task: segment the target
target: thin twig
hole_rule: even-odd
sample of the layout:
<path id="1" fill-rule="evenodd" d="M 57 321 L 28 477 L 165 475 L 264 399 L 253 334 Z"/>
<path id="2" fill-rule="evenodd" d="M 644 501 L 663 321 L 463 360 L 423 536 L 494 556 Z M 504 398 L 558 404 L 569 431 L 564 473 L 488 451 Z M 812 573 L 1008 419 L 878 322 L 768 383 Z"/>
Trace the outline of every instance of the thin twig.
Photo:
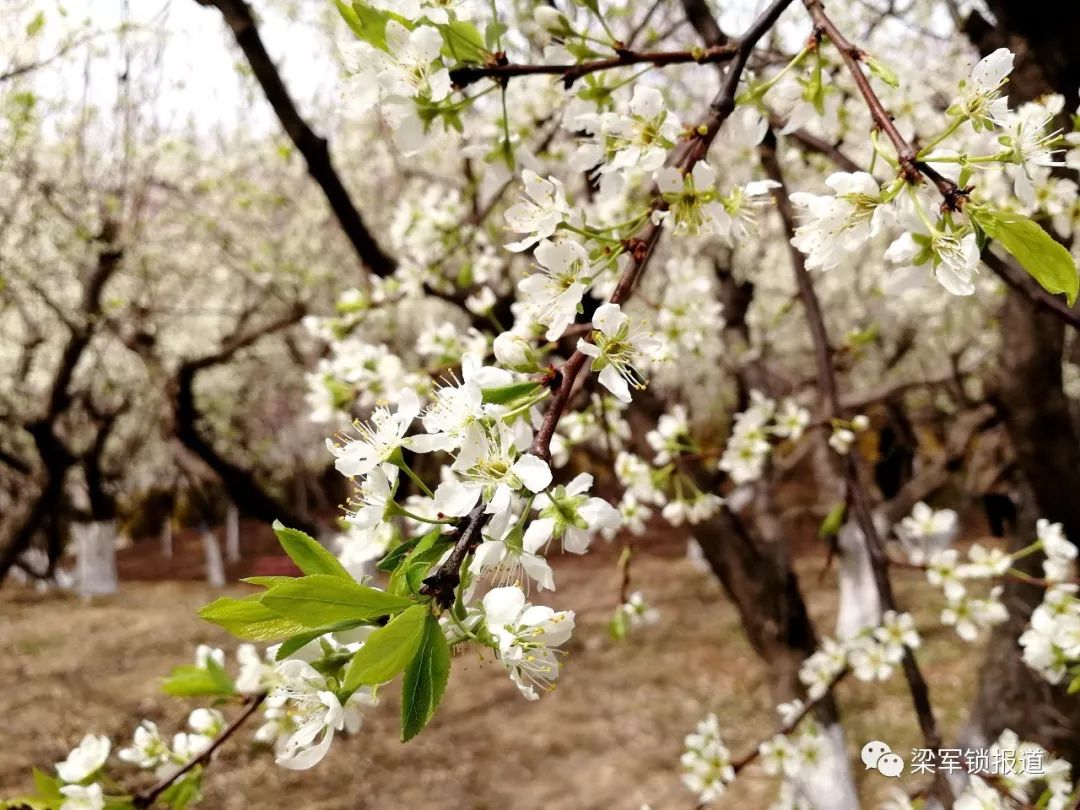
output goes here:
<path id="1" fill-rule="evenodd" d="M 267 697 L 266 693 L 249 696 L 246 701 L 246 708 L 225 727 L 211 743 L 208 748 L 177 771 L 134 797 L 133 804 L 136 808 L 150 808 L 158 797 L 182 777 L 195 768 L 207 764 L 214 754 L 258 709 Z"/>
<path id="2" fill-rule="evenodd" d="M 569 90 L 576 80 L 590 73 L 641 64 L 649 64 L 655 67 L 690 63 L 705 64 L 727 62 L 736 56 L 736 47 L 723 45 L 715 47 L 673 51 L 635 51 L 621 48 L 614 57 L 571 64 L 531 64 L 503 62 L 480 66 L 464 66 L 450 71 L 450 79 L 457 88 L 464 88 L 484 78 L 495 79 L 504 83 L 515 77 L 531 75 L 553 75 L 561 77 L 565 88 Z"/>

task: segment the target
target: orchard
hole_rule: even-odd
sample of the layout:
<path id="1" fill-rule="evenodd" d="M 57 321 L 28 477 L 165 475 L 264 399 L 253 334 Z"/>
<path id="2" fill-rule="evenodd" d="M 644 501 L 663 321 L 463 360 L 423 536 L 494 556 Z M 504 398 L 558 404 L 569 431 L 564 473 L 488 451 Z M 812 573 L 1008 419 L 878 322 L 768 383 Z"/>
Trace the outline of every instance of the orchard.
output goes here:
<path id="1" fill-rule="evenodd" d="M 0 11 L 0 556 L 0 634 L 5 652 L 0 807 L 58 810 L 213 807 L 537 807 L 1065 810 L 1080 808 L 1080 342 L 1080 195 L 1080 16 L 1063 4 L 991 0 L 370 0 L 8 1 Z"/>

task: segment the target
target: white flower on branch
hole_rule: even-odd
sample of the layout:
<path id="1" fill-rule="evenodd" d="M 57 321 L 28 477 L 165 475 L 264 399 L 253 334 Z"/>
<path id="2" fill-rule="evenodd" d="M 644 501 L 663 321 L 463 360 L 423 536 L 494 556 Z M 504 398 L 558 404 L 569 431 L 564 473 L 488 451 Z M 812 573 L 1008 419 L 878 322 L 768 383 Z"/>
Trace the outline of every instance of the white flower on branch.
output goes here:
<path id="1" fill-rule="evenodd" d="M 970 642 L 975 640 L 982 630 L 1008 620 L 1008 613 L 1000 598 L 1003 588 L 997 585 L 991 591 L 987 599 L 976 599 L 965 593 L 961 593 L 956 599 L 950 598 L 946 608 L 942 611 L 941 620 L 943 624 L 954 627 L 958 635 L 964 640 Z"/>
<path id="2" fill-rule="evenodd" d="M 489 514 L 504 515 L 509 511 L 512 494 L 523 489 L 537 494 L 551 483 L 552 476 L 548 464 L 535 455 L 518 453 L 514 433 L 505 423 L 500 422 L 493 427 L 487 428 L 475 423 L 468 428 L 460 450 L 452 468 L 460 480 L 442 482 L 435 493 L 435 506 L 441 514 L 452 516 L 465 516 L 482 496 L 488 503 L 486 510 Z"/>
<path id="3" fill-rule="evenodd" d="M 593 317 L 594 330 L 591 342 L 579 338 L 577 349 L 593 358 L 591 369 L 599 372 L 599 382 L 619 400 L 627 403 L 631 402 L 630 385 L 639 390 L 645 389 L 646 381 L 634 366 L 640 358 L 654 356 L 662 346 L 659 340 L 639 326 L 631 327 L 628 316 L 623 312 L 618 304 L 607 303 L 598 308 Z"/>
<path id="4" fill-rule="evenodd" d="M 560 486 L 545 494 L 539 495 L 534 504 L 539 512 L 539 517 L 530 524 L 525 532 L 525 547 L 535 551 L 554 539 L 560 539 L 565 550 L 579 555 L 587 551 L 592 535 L 599 531 L 616 529 L 622 524 L 620 512 L 601 498 L 587 496 L 593 482 L 593 476 L 582 472 L 564 487 Z"/>
<path id="5" fill-rule="evenodd" d="M 539 242 L 534 254 L 541 270 L 533 273 L 520 281 L 518 286 L 524 296 L 522 303 L 524 313 L 534 321 L 548 327 L 545 337 L 549 341 L 558 339 L 574 321 L 583 296 L 593 280 L 592 271 L 587 250 L 579 243 L 570 239 L 555 242 L 545 239 Z"/>
<path id="6" fill-rule="evenodd" d="M 570 163 L 571 168 L 580 171 L 589 171 L 599 166 L 598 172 L 604 180 L 603 187 L 608 190 L 606 177 L 636 168 L 650 173 L 662 168 L 668 152 L 675 144 L 680 134 L 681 124 L 676 116 L 665 109 L 663 96 L 658 89 L 640 84 L 635 90 L 629 105 L 629 115 L 612 112 L 579 116 L 569 124 L 575 128 L 585 128 L 592 136 L 582 143 Z"/>
<path id="7" fill-rule="evenodd" d="M 975 129 L 988 129 L 995 125 L 1003 125 L 1008 113 L 1008 102 L 999 92 L 1013 69 L 1014 56 L 1007 48 L 999 48 L 978 62 L 974 67 L 969 78 L 960 83 L 961 95 L 959 101 L 948 109 L 949 114 L 969 119 Z"/>
<path id="8" fill-rule="evenodd" d="M 295 729 L 286 740 L 276 758 L 277 764 L 288 769 L 299 770 L 311 768 L 324 758 L 330 748 L 335 732 L 344 728 L 344 712 L 343 707 L 323 676 L 309 664 L 300 660 L 288 659 L 277 666 L 278 685 L 269 693 L 266 702 L 269 709 L 285 709 Z"/>
<path id="9" fill-rule="evenodd" d="M 915 627 L 913 618 L 910 613 L 898 613 L 890 609 L 883 614 L 880 626 L 874 629 L 873 635 L 884 648 L 886 658 L 896 664 L 902 659 L 904 648 L 917 649 L 921 643 L 921 639 Z"/>
<path id="10" fill-rule="evenodd" d="M 715 714 L 710 714 L 698 724 L 696 731 L 686 736 L 684 742 L 685 751 L 681 756 L 682 780 L 686 787 L 697 795 L 702 804 L 709 804 L 721 796 L 736 777 L 729 750 L 724 744 L 720 734 L 718 719 Z"/>
<path id="11" fill-rule="evenodd" d="M 486 538 L 476 549 L 468 571 L 475 576 L 487 578 L 499 586 L 522 583 L 527 592 L 529 580 L 535 581 L 540 589 L 555 590 L 552 570 L 546 560 L 536 553 L 541 545 L 522 535 L 514 519 L 510 519 L 501 538 L 497 539 Z"/>
<path id="12" fill-rule="evenodd" d="M 512 375 L 504 369 L 482 365 L 476 355 L 468 354 L 461 359 L 462 381 L 456 385 L 450 384 L 438 387 L 432 394 L 432 403 L 423 414 L 423 424 L 428 433 L 411 436 L 408 447 L 417 452 L 450 451 L 459 448 L 469 427 L 484 417 L 483 389 L 508 385 L 513 381 Z"/>
<path id="13" fill-rule="evenodd" d="M 143 720 L 133 733 L 132 746 L 119 750 L 118 755 L 120 760 L 131 763 L 142 769 L 148 770 L 157 769 L 169 763 L 172 753 L 167 742 L 163 738 L 156 724 L 148 720 Z"/>
<path id="14" fill-rule="evenodd" d="M 58 810 L 103 810 L 106 806 L 102 785 L 97 782 L 88 786 L 76 785 L 65 785 L 59 789 L 65 798 Z"/>
<path id="15" fill-rule="evenodd" d="M 803 212 L 802 221 L 790 243 L 807 256 L 806 265 L 808 269 L 828 270 L 837 266 L 847 254 L 861 249 L 870 238 L 878 234 L 891 215 L 890 207 L 882 203 L 880 186 L 874 178 L 865 172 L 838 172 L 829 176 L 825 182 L 836 193 L 832 196 L 795 192 L 790 195 L 791 202 Z"/>
<path id="16" fill-rule="evenodd" d="M 482 602 L 487 629 L 496 643 L 499 657 L 522 694 L 529 700 L 539 699 L 537 688 L 546 691 L 552 690 L 560 668 L 556 649 L 568 640 L 574 628 L 574 611 L 555 611 L 550 607 L 528 605 L 522 589 L 512 586 L 493 589 L 485 596 Z"/>
<path id="17" fill-rule="evenodd" d="M 915 564 L 924 564 L 935 553 L 947 547 L 954 540 L 959 528 L 958 514 L 952 509 L 935 510 L 921 500 L 914 505 L 911 515 L 902 518 L 897 529 L 897 535 L 909 558 Z"/>
<path id="18" fill-rule="evenodd" d="M 668 211 L 654 211 L 653 221 L 658 223 L 674 220 L 674 234 L 679 236 L 710 235 L 727 238 L 731 230 L 731 218 L 718 196 L 716 189 L 717 176 L 715 171 L 706 161 L 698 161 L 689 173 L 685 174 L 675 167 L 667 166 L 660 169 L 655 176 L 656 184 L 668 206 Z"/>
<path id="19" fill-rule="evenodd" d="M 571 213 L 561 181 L 553 177 L 543 179 L 530 169 L 524 169 L 522 175 L 526 198 L 512 206 L 506 211 L 505 215 L 509 228 L 514 232 L 529 235 L 524 239 L 504 245 L 507 249 L 516 252 L 521 252 L 552 236 L 558 227 Z"/>
<path id="20" fill-rule="evenodd" d="M 385 519 L 388 508 L 393 502 L 399 470 L 393 464 L 382 464 L 374 467 L 358 484 L 348 502 L 350 510 L 345 518 L 359 530 L 370 530 Z"/>
<path id="21" fill-rule="evenodd" d="M 368 475 L 377 465 L 391 461 L 402 448 L 410 445 L 404 436 L 421 409 L 415 392 L 405 391 L 402 396 L 398 409 L 394 411 L 384 406 L 376 407 L 369 422 L 354 422 L 354 428 L 358 434 L 354 437 L 345 437 L 345 444 L 339 445 L 327 441 L 328 448 L 337 458 L 335 466 L 343 475 L 352 477 Z"/>
<path id="22" fill-rule="evenodd" d="M 98 771 L 105 763 L 111 749 L 111 743 L 108 737 L 86 734 L 77 747 L 70 752 L 66 759 L 56 764 L 56 769 L 59 776 L 64 782 L 73 783 L 83 782 Z"/>

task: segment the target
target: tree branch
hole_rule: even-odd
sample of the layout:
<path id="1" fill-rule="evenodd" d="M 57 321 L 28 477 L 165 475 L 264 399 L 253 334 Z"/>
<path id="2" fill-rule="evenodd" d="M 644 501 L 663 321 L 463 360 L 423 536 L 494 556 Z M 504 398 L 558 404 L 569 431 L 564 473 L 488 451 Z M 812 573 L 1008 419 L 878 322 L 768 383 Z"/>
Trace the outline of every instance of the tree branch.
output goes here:
<path id="1" fill-rule="evenodd" d="M 570 89 L 576 80 L 590 73 L 640 64 L 650 64 L 655 67 L 689 63 L 706 64 L 727 62 L 735 56 L 736 48 L 732 46 L 718 45 L 703 49 L 699 48 L 676 51 L 637 51 L 619 48 L 615 57 L 594 60 L 571 64 L 526 64 L 505 62 L 481 66 L 464 66 L 450 71 L 450 78 L 457 88 L 462 89 L 484 78 L 492 78 L 504 83 L 517 76 L 538 75 L 551 75 L 560 76 L 566 89 Z"/>
<path id="2" fill-rule="evenodd" d="M 253 716 L 267 697 L 266 692 L 247 697 L 245 709 L 226 726 L 203 752 L 189 761 L 175 773 L 165 778 L 133 798 L 133 805 L 137 808 L 150 808 L 159 796 L 182 777 L 196 768 L 207 764 L 220 747 Z"/>
<path id="3" fill-rule="evenodd" d="M 824 418 L 828 422 L 840 415 L 838 387 L 824 316 L 802 253 L 790 243 L 795 231 L 794 215 L 781 168 L 775 154 L 775 137 L 770 130 L 759 149 L 762 164 L 768 176 L 779 185 L 772 190 L 788 241 L 792 266 L 814 347 L 819 384 L 822 391 Z M 850 452 L 843 456 L 842 469 L 848 496 L 852 506 L 856 522 L 863 534 L 882 609 L 896 611 L 897 605 L 888 572 L 888 562 L 883 541 L 876 529 L 868 496 L 862 484 L 854 455 Z M 910 648 L 905 647 L 902 665 L 926 747 L 936 750 L 941 747 L 941 737 L 929 698 L 929 689 Z M 937 782 L 941 800 L 951 807 L 952 792 L 943 775 Z"/>
<path id="4" fill-rule="evenodd" d="M 388 277 L 396 268 L 396 261 L 382 249 L 365 224 L 335 168 L 331 159 L 327 140 L 316 134 L 300 114 L 273 61 L 266 50 L 250 7 L 245 0 L 194 0 L 201 5 L 218 9 L 228 25 L 285 132 L 305 159 L 309 175 L 318 183 L 339 223 L 361 261 L 378 277 Z"/>
<path id="5" fill-rule="evenodd" d="M 793 0 L 775 0 L 748 29 L 738 42 L 735 55 L 722 82 L 721 88 L 711 103 L 707 117 L 695 130 L 695 136 L 672 151 L 668 162 L 687 174 L 706 155 L 722 125 L 735 109 L 735 97 L 739 80 L 757 43 L 774 24 Z M 569 400 L 576 379 L 589 357 L 582 352 L 576 351 L 560 370 L 557 387 L 532 444 L 531 452 L 544 460 L 550 460 L 550 444 L 556 428 Z M 631 293 L 653 253 L 662 233 L 662 227 L 653 223 L 651 219 L 634 238 L 625 241 L 631 257 L 610 298 L 609 303 L 621 304 Z M 663 211 L 668 206 L 654 189 L 653 211 Z"/>

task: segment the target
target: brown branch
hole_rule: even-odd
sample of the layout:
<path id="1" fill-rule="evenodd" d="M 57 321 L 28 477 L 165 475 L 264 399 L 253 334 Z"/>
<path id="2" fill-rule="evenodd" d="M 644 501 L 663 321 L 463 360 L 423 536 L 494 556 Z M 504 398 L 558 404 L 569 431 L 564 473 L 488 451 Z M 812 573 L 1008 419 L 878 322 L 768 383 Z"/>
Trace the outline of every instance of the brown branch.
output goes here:
<path id="1" fill-rule="evenodd" d="M 621 48 L 614 57 L 571 64 L 529 64 L 505 62 L 481 66 L 464 66 L 450 71 L 450 79 L 457 88 L 462 89 L 484 78 L 492 78 L 504 83 L 514 77 L 532 75 L 553 75 L 561 77 L 565 89 L 570 89 L 576 80 L 590 73 L 641 64 L 649 64 L 656 67 L 690 63 L 705 64 L 726 62 L 734 58 L 737 49 L 733 46 L 719 45 L 708 48 L 673 51 L 635 51 Z"/>
<path id="2" fill-rule="evenodd" d="M 775 137 L 770 130 L 759 149 L 762 164 L 770 178 L 778 184 L 773 193 L 789 244 L 792 267 L 813 343 L 819 384 L 822 392 L 825 420 L 832 420 L 840 414 L 838 387 L 824 316 L 802 253 L 789 242 L 795 234 L 795 219 L 782 171 L 775 154 Z M 863 534 L 881 605 L 884 610 L 897 610 L 897 605 L 888 571 L 888 563 L 883 540 L 876 530 L 868 495 L 860 479 L 855 455 L 850 452 L 843 456 L 842 469 L 848 496 L 857 525 Z M 929 698 L 929 689 L 910 648 L 905 647 L 902 666 L 923 736 L 925 747 L 937 750 L 941 745 L 941 737 Z M 951 806 L 952 793 L 947 781 L 943 777 L 937 781 L 940 798 L 947 806 Z M 815 5 L 814 0 L 807 0 L 809 6 Z"/>
<path id="3" fill-rule="evenodd" d="M 721 88 L 711 103 L 706 119 L 694 130 L 697 134 L 672 152 L 668 162 L 687 174 L 706 155 L 722 125 L 735 109 L 735 96 L 742 73 L 757 43 L 772 27 L 793 0 L 775 0 L 739 39 L 734 57 L 723 80 Z M 582 352 L 577 350 L 560 370 L 557 388 L 532 444 L 531 452 L 544 460 L 550 460 L 550 444 L 556 428 L 569 400 L 576 379 L 589 357 Z M 619 280 L 608 302 L 619 304 L 628 298 L 653 253 L 662 233 L 662 227 L 653 223 L 651 219 L 633 238 L 625 241 L 632 258 Z M 666 204 L 654 191 L 653 210 L 665 210 Z"/>
<path id="4" fill-rule="evenodd" d="M 43 414 L 23 426 L 34 440 L 44 473 L 44 480 L 35 499 L 30 502 L 6 544 L 0 551 L 0 583 L 21 554 L 29 547 L 36 533 L 52 514 L 56 512 L 62 500 L 65 480 L 70 469 L 78 460 L 57 430 L 57 424 L 72 402 L 72 384 L 76 370 L 99 325 L 104 287 L 120 267 L 123 253 L 118 244 L 118 224 L 108 219 L 96 239 L 100 244 L 95 265 L 83 287 L 79 311 L 81 320 L 74 324 L 55 371 Z"/>
<path id="5" fill-rule="evenodd" d="M 300 114 L 274 62 L 266 50 L 250 7 L 245 0 L 195 0 L 199 5 L 217 8 L 232 32 L 273 110 L 286 133 L 306 161 L 308 173 L 320 186 L 328 203 L 359 258 L 377 277 L 388 277 L 396 268 L 396 261 L 384 251 L 367 227 L 332 162 L 327 140 L 316 134 Z"/>
<path id="6" fill-rule="evenodd" d="M 425 578 L 420 591 L 422 595 L 431 596 L 443 609 L 449 609 L 455 601 L 455 590 L 460 582 L 460 568 L 465 559 L 482 541 L 482 530 L 492 515 L 485 513 L 486 505 L 481 501 L 454 530 L 455 544 L 448 557 L 435 573 Z"/>
<path id="7" fill-rule="evenodd" d="M 275 519 L 313 535 L 318 534 L 316 525 L 292 511 L 264 488 L 250 469 L 240 466 L 224 456 L 198 428 L 202 417 L 195 398 L 195 381 L 200 371 L 228 361 L 240 350 L 251 345 L 262 337 L 289 327 L 301 320 L 304 310 L 298 306 L 289 313 L 251 332 L 226 339 L 221 349 L 212 355 L 187 361 L 177 371 L 172 405 L 174 414 L 176 436 L 182 444 L 198 456 L 221 480 L 235 504 L 243 510 L 268 522 Z"/>
<path id="8" fill-rule="evenodd" d="M 716 18 L 710 9 L 706 0 L 681 0 L 685 16 L 687 20 L 695 30 L 703 42 L 710 46 L 722 45 L 727 43 L 729 39 L 720 27 Z"/>
<path id="9" fill-rule="evenodd" d="M 732 760 L 732 767 L 736 775 L 759 758 L 761 745 L 773 736 L 780 735 L 786 736 L 792 733 L 810 713 L 814 711 L 820 703 L 828 698 L 837 684 L 849 674 L 850 670 L 846 668 L 832 679 L 823 695 L 815 700 L 808 701 L 794 718 L 782 726 L 768 738 L 763 740 L 742 756 Z"/>
<path id="10" fill-rule="evenodd" d="M 668 162 L 687 173 L 706 154 L 722 124 L 734 110 L 734 100 L 739 78 L 756 44 L 772 26 L 793 0 L 775 0 L 768 9 L 752 24 L 738 44 L 736 56 L 719 92 L 710 106 L 709 114 L 685 148 L 674 150 Z M 451 555 L 435 573 L 424 580 L 424 594 L 434 596 L 444 608 L 453 604 L 453 590 L 460 580 L 460 568 L 466 557 L 481 539 L 481 529 L 488 518 L 479 504 L 456 529 L 457 539 Z M 559 421 L 567 406 L 577 377 L 588 360 L 588 355 L 577 350 L 555 373 L 552 383 L 554 394 L 529 451 L 545 460 L 550 460 L 550 444 Z M 651 257 L 662 232 L 662 227 L 655 224 L 651 220 L 632 238 L 625 241 L 632 259 L 619 279 L 609 301 L 618 304 L 628 298 Z M 666 206 L 654 188 L 653 210 L 663 210 Z"/>
<path id="11" fill-rule="evenodd" d="M 924 176 L 933 182 L 944 199 L 946 207 L 953 211 L 958 211 L 967 200 L 968 190 L 960 188 L 957 184 L 941 175 L 926 164 L 917 160 L 917 152 L 898 130 L 893 121 L 892 115 L 888 112 L 872 87 L 861 65 L 865 55 L 863 51 L 848 40 L 827 15 L 821 0 L 804 0 L 804 4 L 814 21 L 816 36 L 820 39 L 821 34 L 826 35 L 838 50 L 856 86 L 864 100 L 876 127 L 886 134 L 896 150 L 901 173 L 908 182 L 914 183 Z"/>
<path id="12" fill-rule="evenodd" d="M 203 752 L 189 761 L 175 773 L 165 778 L 146 790 L 135 795 L 132 802 L 135 808 L 150 808 L 158 797 L 182 777 L 196 768 L 207 764 L 220 747 L 253 716 L 267 697 L 266 692 L 248 697 L 245 709 L 226 726 Z"/>

